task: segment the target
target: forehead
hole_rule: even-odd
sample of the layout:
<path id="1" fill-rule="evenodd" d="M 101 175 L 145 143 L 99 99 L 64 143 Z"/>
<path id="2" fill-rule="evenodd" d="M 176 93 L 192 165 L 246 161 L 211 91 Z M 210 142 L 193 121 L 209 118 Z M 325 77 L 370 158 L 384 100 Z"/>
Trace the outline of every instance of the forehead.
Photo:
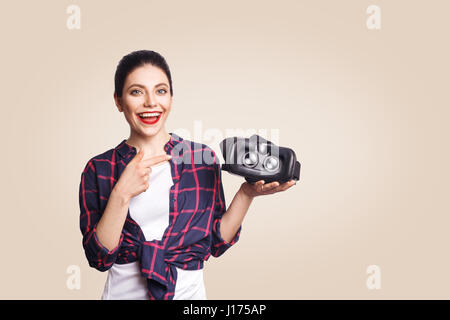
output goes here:
<path id="1" fill-rule="evenodd" d="M 149 64 L 145 64 L 145 65 L 138 67 L 131 72 L 126 78 L 125 85 L 128 85 L 134 83 L 139 83 L 148 86 L 153 86 L 161 82 L 165 83 L 169 86 L 169 82 L 167 77 L 163 70 L 158 67 Z"/>

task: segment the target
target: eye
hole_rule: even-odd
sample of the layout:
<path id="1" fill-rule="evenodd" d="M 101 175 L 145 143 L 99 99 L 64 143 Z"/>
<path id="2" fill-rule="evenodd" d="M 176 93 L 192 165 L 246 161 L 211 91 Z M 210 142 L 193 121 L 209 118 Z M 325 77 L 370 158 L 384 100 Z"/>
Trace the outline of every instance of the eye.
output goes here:
<path id="1" fill-rule="evenodd" d="M 163 93 L 164 95 L 167 91 L 164 89 L 159 89 L 158 92 L 163 91 L 162 95 Z"/>
<path id="2" fill-rule="evenodd" d="M 136 89 L 135 89 L 131 91 L 131 94 L 134 95 L 134 92 L 142 92 L 140 90 Z"/>

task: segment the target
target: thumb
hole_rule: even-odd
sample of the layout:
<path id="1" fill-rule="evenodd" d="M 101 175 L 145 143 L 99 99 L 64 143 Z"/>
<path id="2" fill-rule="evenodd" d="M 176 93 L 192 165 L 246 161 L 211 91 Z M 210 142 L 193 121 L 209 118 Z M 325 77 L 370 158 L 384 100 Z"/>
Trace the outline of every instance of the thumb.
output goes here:
<path id="1" fill-rule="evenodd" d="M 141 148 L 134 158 L 133 157 L 132 161 L 137 161 L 137 162 L 141 161 L 144 155 L 144 153 L 145 153 L 143 148 Z"/>

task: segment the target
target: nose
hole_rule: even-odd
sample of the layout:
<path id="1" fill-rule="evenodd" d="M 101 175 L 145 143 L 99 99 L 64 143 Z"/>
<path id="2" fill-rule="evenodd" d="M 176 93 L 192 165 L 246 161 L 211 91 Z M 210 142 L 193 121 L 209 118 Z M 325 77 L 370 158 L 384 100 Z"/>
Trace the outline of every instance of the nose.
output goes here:
<path id="1" fill-rule="evenodd" d="M 145 101 L 145 106 L 149 106 L 154 107 L 157 105 L 155 96 L 150 92 L 147 96 L 146 94 Z"/>

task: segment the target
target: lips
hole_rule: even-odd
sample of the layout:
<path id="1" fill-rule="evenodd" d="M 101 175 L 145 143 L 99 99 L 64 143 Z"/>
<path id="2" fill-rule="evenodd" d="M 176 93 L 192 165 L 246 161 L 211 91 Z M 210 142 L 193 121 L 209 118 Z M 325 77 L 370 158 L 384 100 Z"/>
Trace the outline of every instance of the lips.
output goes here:
<path id="1" fill-rule="evenodd" d="M 145 124 L 149 124 L 151 125 L 157 123 L 161 117 L 162 116 L 162 112 L 146 112 L 138 114 L 138 117 L 141 122 Z M 151 114 L 153 113 L 158 113 L 158 116 L 148 117 L 143 117 L 140 115 L 145 114 Z"/>

